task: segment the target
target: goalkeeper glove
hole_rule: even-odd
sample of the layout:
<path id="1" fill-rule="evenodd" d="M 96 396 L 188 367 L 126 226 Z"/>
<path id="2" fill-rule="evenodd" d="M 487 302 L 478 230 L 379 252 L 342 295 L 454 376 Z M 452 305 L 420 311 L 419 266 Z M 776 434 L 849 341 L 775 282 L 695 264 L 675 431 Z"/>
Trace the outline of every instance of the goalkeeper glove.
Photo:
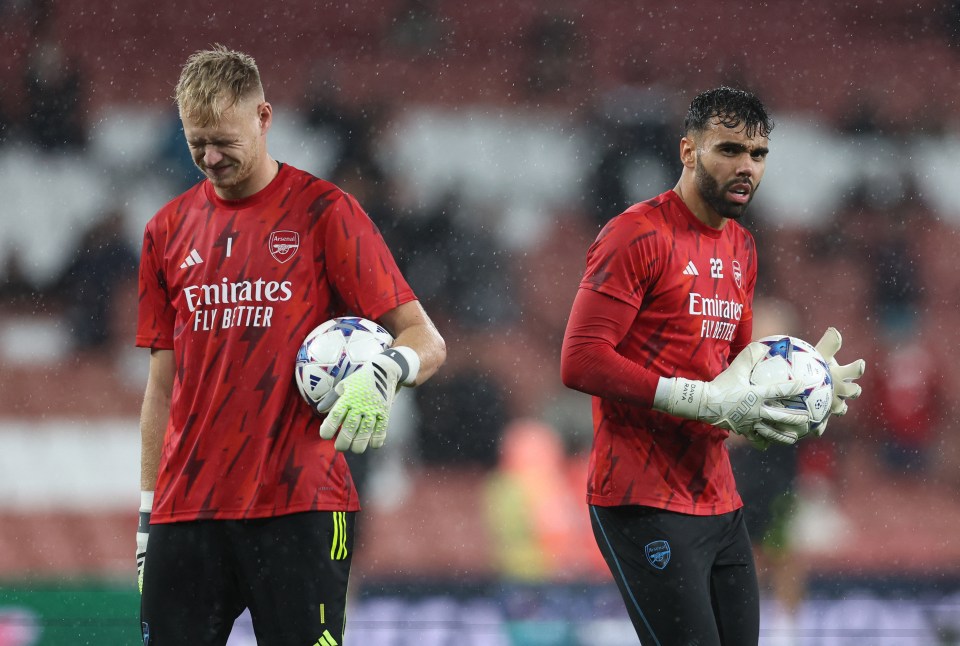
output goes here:
<path id="1" fill-rule="evenodd" d="M 785 424 L 768 420 L 760 420 L 755 423 L 753 428 L 747 436 L 753 446 L 760 450 L 765 450 L 773 442 L 792 445 L 808 433 L 808 424 L 806 423 L 796 425 L 792 424 Z"/>
<path id="2" fill-rule="evenodd" d="M 138 576 L 138 588 L 141 594 L 143 589 L 143 573 L 149 535 L 150 518 L 152 509 L 154 495 L 154 491 L 141 491 L 141 499 L 139 511 L 139 522 L 136 537 L 136 542 L 137 548 L 136 557 Z"/>
<path id="3" fill-rule="evenodd" d="M 835 354 L 841 348 L 842 338 L 837 328 L 829 327 L 815 347 L 827 363 L 829 368 L 834 390 L 834 394 L 831 409 L 831 415 L 843 416 L 848 410 L 846 399 L 855 399 L 860 396 L 862 389 L 854 380 L 859 379 L 865 372 L 865 360 L 859 359 L 846 365 L 840 365 L 835 358 Z"/>
<path id="4" fill-rule="evenodd" d="M 337 435 L 335 448 L 340 451 L 351 450 L 355 453 L 363 453 L 368 447 L 379 448 L 384 445 L 391 406 L 401 383 L 410 382 L 415 378 L 415 370 L 411 370 L 411 363 L 415 364 L 414 368 L 419 368 L 419 360 L 412 349 L 403 347 L 389 349 L 373 358 L 335 386 L 339 397 L 320 427 L 320 437 L 330 439 Z"/>
<path id="5" fill-rule="evenodd" d="M 782 425 L 797 427 L 797 438 L 805 430 L 810 416 L 806 412 L 769 405 L 770 400 L 793 397 L 803 391 L 803 384 L 795 381 L 767 386 L 757 386 L 750 383 L 751 371 L 770 349 L 757 341 L 746 346 L 725 371 L 710 382 L 699 381 L 682 378 L 661 378 L 655 398 L 653 408 L 682 418 L 701 421 L 745 436 L 753 442 L 757 435 L 766 440 L 781 441 L 784 434 L 763 426 L 756 428 L 759 421 L 775 422 Z"/>

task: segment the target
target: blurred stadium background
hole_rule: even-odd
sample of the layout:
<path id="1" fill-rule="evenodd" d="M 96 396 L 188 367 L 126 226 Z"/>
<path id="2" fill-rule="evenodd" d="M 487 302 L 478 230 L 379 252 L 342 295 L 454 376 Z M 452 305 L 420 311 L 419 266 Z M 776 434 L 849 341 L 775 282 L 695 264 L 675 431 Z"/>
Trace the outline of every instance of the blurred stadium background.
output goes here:
<path id="1" fill-rule="evenodd" d="M 449 363 L 438 378 L 400 400 L 386 449 L 356 462 L 363 504 L 347 639 L 352 644 L 629 644 L 636 639 L 590 535 L 583 498 L 584 462 L 591 438 L 587 400 L 559 384 L 559 346 L 586 250 L 602 223 L 630 204 L 673 186 L 678 174 L 677 147 L 685 106 L 696 92 L 724 82 L 758 91 L 776 117 L 766 180 L 747 221 L 761 247 L 760 300 L 773 312 L 791 311 L 797 328 L 783 331 L 815 341 L 829 324 L 846 335 L 841 358 L 866 357 L 865 397 L 820 440 L 803 443 L 794 451 L 798 504 L 789 573 L 802 594 L 793 622 L 781 623 L 783 602 L 764 574 L 763 644 L 960 644 L 960 449 L 954 393 L 960 390 L 957 351 L 960 223 L 960 2 L 949 0 L 707 2 L 572 0 L 496 3 L 413 0 L 257 4 L 79 0 L 2 0 L 0 85 L 0 646 L 133 644 L 138 640 L 134 548 L 139 465 L 137 416 L 146 372 L 146 352 L 132 348 L 141 228 L 158 207 L 196 180 L 170 96 L 187 55 L 217 41 L 255 56 L 277 115 L 269 141 L 274 156 L 334 181 L 356 195 L 381 228 L 412 284 L 449 343 Z M 248 621 L 240 620 L 230 646 L 254 644 Z"/>

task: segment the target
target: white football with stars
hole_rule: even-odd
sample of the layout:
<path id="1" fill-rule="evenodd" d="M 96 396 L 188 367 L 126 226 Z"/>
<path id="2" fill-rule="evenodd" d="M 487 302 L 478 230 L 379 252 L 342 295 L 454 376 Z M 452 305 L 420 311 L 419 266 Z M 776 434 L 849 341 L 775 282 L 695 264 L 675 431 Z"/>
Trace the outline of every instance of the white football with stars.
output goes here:
<path id="1" fill-rule="evenodd" d="M 391 346 L 394 340 L 386 329 L 374 322 L 360 317 L 339 317 L 324 322 L 309 333 L 298 350 L 295 366 L 295 379 L 300 394 L 315 412 L 322 415 L 329 411 L 339 396 L 334 389 L 337 384 L 373 357 Z"/>
<path id="2" fill-rule="evenodd" d="M 814 346 L 799 338 L 785 335 L 776 335 L 762 338 L 758 341 L 769 347 L 768 352 L 752 371 L 750 379 L 754 385 L 770 385 L 787 381 L 800 381 L 804 386 L 804 390 L 797 396 L 779 401 L 784 407 L 793 409 L 806 410 L 810 416 L 807 433 L 800 435 L 800 439 L 810 433 L 821 435 L 825 429 L 830 414 L 833 395 L 833 386 L 829 369 L 826 362 Z"/>

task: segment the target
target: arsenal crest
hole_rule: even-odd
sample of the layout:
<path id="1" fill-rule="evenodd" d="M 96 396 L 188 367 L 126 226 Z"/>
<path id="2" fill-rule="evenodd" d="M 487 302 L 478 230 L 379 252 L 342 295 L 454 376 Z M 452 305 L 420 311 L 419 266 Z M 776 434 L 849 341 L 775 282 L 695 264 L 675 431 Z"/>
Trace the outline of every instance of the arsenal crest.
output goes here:
<path id="1" fill-rule="evenodd" d="M 657 540 L 650 543 L 645 546 L 645 554 L 650 565 L 659 570 L 663 570 L 667 565 L 670 559 L 671 553 L 671 549 L 667 541 L 663 540 Z"/>
<path id="2" fill-rule="evenodd" d="M 280 263 L 284 263 L 291 259 L 296 253 L 299 247 L 299 232 L 282 230 L 272 232 L 269 237 L 268 244 L 269 250 L 272 256 Z"/>
<path id="3" fill-rule="evenodd" d="M 740 263 L 736 260 L 733 260 L 732 264 L 735 282 L 738 288 L 742 288 L 742 272 Z"/>

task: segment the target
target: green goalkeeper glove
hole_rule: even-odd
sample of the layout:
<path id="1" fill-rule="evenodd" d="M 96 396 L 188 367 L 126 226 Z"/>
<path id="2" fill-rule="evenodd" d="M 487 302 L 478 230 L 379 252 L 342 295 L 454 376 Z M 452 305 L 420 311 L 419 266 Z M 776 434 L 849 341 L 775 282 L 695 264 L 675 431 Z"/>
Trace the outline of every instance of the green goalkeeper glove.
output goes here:
<path id="1" fill-rule="evenodd" d="M 355 453 L 363 453 L 368 447 L 379 448 L 384 445 L 391 406 L 400 384 L 407 379 L 409 369 L 403 355 L 394 349 L 390 349 L 377 355 L 334 387 L 339 396 L 320 427 L 320 437 L 331 440 L 336 434 L 335 448 L 340 451 L 351 450 Z"/>
<path id="2" fill-rule="evenodd" d="M 139 522 L 136 537 L 137 550 L 136 557 L 138 576 L 138 588 L 141 594 L 143 589 L 143 573 L 149 535 L 150 518 L 154 495 L 154 491 L 141 491 L 141 501 L 139 511 Z"/>
<path id="3" fill-rule="evenodd" d="M 831 410 L 831 415 L 842 416 L 848 411 L 846 399 L 855 399 L 860 396 L 862 389 L 854 380 L 859 379 L 865 372 L 865 361 L 860 359 L 845 365 L 839 365 L 834 356 L 842 346 L 842 338 L 837 328 L 829 327 L 815 347 L 827 363 L 833 383 L 834 393 Z"/>
<path id="4" fill-rule="evenodd" d="M 757 435 L 768 441 L 784 442 L 785 434 L 769 425 L 757 425 L 761 421 L 775 422 L 782 428 L 797 427 L 797 438 L 805 431 L 809 418 L 807 412 L 770 405 L 770 400 L 793 397 L 803 391 L 803 384 L 795 381 L 767 386 L 757 386 L 750 383 L 751 371 L 770 349 L 757 341 L 746 346 L 725 371 L 709 382 L 677 378 L 661 378 L 652 408 L 683 418 L 701 421 L 745 436 L 756 445 L 760 442 Z"/>

